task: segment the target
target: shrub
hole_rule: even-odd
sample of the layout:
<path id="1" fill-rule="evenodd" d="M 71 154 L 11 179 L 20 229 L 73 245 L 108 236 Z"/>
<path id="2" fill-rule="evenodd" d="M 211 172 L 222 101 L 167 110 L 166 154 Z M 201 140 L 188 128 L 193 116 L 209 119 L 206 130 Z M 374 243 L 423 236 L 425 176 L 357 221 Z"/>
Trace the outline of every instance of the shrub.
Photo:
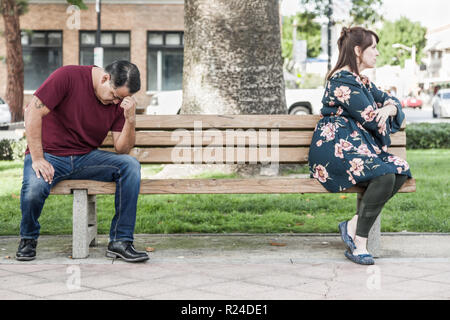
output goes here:
<path id="1" fill-rule="evenodd" d="M 407 149 L 421 149 L 444 148 L 450 148 L 450 123 L 412 123 L 407 125 L 405 130 L 407 139 L 406 145 Z"/>
<path id="2" fill-rule="evenodd" d="M 26 137 L 21 139 L 17 141 L 12 139 L 6 139 L 0 140 L 0 160 L 23 160 L 25 155 L 26 145 L 27 147 Z"/>
<path id="3" fill-rule="evenodd" d="M 13 141 L 12 144 L 13 156 L 13 160 L 24 160 L 25 156 L 25 152 L 27 147 L 27 141 L 25 137 L 24 137 L 17 141 Z"/>
<path id="4" fill-rule="evenodd" d="M 0 140 L 0 160 L 12 160 L 12 152 L 11 140 L 7 139 L 2 139 L 4 140 Z"/>

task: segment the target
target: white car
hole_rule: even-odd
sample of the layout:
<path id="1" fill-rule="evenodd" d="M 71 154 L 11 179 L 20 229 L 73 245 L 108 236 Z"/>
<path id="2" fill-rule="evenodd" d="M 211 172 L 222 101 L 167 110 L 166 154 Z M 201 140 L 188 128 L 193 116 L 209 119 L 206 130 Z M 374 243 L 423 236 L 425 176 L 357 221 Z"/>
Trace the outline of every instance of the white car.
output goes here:
<path id="1" fill-rule="evenodd" d="M 286 103 L 288 110 L 288 114 L 319 114 L 322 107 L 321 101 L 323 96 L 324 90 L 322 87 L 317 89 L 290 89 L 286 90 Z M 155 93 L 151 98 L 150 104 L 147 106 L 145 114 L 149 115 L 170 115 L 179 114 L 182 106 L 182 90 L 176 90 L 172 91 L 163 91 Z"/>
<path id="2" fill-rule="evenodd" d="M 288 89 L 285 91 L 286 95 L 286 103 L 288 110 L 288 114 L 300 115 L 309 114 L 320 114 L 320 110 L 322 107 L 322 100 L 324 93 L 324 88 L 318 88 L 316 89 Z"/>
<path id="3" fill-rule="evenodd" d="M 437 93 L 433 99 L 432 103 L 433 115 L 434 118 L 438 117 L 450 117 L 450 89 L 440 89 Z"/>
<path id="4" fill-rule="evenodd" d="M 0 124 L 6 123 L 10 123 L 11 121 L 11 115 L 8 104 L 1 98 L 0 99 Z"/>
<path id="5" fill-rule="evenodd" d="M 173 91 L 163 91 L 155 93 L 151 98 L 149 107 L 148 105 L 145 113 L 148 115 L 170 115 L 179 114 L 181 109 L 182 103 L 182 90 L 175 90 Z"/>

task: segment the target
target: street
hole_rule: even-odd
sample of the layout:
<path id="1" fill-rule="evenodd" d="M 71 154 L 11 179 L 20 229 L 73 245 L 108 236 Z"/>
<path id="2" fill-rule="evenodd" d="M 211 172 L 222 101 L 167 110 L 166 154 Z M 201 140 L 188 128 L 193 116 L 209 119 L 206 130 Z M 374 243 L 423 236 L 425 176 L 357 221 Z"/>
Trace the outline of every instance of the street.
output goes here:
<path id="1" fill-rule="evenodd" d="M 408 108 L 404 108 L 403 110 L 405 114 L 407 123 L 422 122 L 436 123 L 439 122 L 450 122 L 450 118 L 433 118 L 432 115 L 432 108 L 428 106 L 424 106 L 422 109 Z"/>

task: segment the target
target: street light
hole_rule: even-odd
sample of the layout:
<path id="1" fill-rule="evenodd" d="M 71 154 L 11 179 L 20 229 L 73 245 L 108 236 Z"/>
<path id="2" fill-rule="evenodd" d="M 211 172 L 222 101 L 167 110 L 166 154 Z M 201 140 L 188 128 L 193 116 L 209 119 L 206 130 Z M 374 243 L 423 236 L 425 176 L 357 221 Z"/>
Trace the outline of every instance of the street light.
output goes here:
<path id="1" fill-rule="evenodd" d="M 413 63 L 414 68 L 414 72 L 415 74 L 416 58 L 416 46 L 414 45 L 411 46 L 413 47 L 408 47 L 404 45 L 399 43 L 392 44 L 392 47 L 395 48 L 400 48 L 408 51 L 411 52 L 411 56 Z"/>
<path id="2" fill-rule="evenodd" d="M 398 43 L 392 44 L 393 49 L 394 48 L 407 50 L 407 51 L 411 52 L 412 68 L 412 77 L 409 77 L 409 84 L 407 87 L 408 92 L 415 91 L 417 87 L 417 83 L 418 81 L 416 77 L 416 46 L 412 44 L 412 48 L 405 45 Z"/>
<path id="3" fill-rule="evenodd" d="M 96 36 L 96 46 L 94 49 L 94 65 L 101 67 L 103 67 L 103 61 L 104 51 L 102 46 L 101 48 L 101 0 L 96 0 L 97 25 Z"/>

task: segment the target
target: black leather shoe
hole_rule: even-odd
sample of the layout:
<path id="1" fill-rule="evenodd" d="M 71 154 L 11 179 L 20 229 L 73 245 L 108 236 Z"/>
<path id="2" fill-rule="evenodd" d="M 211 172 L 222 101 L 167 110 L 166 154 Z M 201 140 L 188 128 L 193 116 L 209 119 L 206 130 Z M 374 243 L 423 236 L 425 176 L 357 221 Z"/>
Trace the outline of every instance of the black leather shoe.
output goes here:
<path id="1" fill-rule="evenodd" d="M 33 239 L 21 239 L 18 249 L 16 253 L 16 260 L 23 261 L 30 261 L 35 259 L 36 255 L 37 240 Z"/>
<path id="2" fill-rule="evenodd" d="M 140 251 L 136 251 L 133 245 L 133 242 L 129 241 L 111 241 L 108 245 L 107 251 L 106 252 L 106 256 L 110 258 L 121 258 L 128 262 L 139 262 L 148 260 L 149 258 L 146 252 Z"/>

